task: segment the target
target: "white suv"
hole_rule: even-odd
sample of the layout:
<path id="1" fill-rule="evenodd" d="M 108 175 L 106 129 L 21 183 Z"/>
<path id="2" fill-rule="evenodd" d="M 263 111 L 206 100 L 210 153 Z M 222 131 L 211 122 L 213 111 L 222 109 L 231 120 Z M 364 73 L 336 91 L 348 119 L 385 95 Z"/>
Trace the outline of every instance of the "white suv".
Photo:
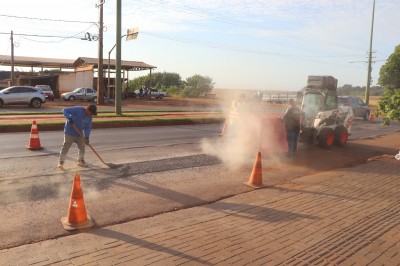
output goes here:
<path id="1" fill-rule="evenodd" d="M 45 104 L 46 99 L 41 90 L 37 88 L 30 86 L 13 86 L 4 89 L 0 91 L 0 106 L 7 105 L 11 105 L 26 104 L 32 107 L 36 108 L 40 108 L 43 102 Z"/>

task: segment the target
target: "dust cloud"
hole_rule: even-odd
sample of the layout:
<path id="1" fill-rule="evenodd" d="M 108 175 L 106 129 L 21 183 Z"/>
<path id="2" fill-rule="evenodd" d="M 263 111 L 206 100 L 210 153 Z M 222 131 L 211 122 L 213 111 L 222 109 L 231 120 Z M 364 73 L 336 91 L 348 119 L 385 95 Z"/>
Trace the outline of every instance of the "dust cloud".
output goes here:
<path id="1" fill-rule="evenodd" d="M 221 136 L 219 141 L 203 139 L 201 146 L 203 152 L 217 157 L 231 168 L 239 168 L 245 165 L 252 164 L 256 158 L 259 151 L 265 156 L 273 157 L 279 159 L 281 154 L 287 150 L 286 136 L 284 130 L 284 126 L 280 119 L 282 113 L 274 112 L 270 110 L 263 110 L 252 105 L 253 108 L 247 108 L 238 115 L 227 114 L 224 127 L 221 131 Z"/>

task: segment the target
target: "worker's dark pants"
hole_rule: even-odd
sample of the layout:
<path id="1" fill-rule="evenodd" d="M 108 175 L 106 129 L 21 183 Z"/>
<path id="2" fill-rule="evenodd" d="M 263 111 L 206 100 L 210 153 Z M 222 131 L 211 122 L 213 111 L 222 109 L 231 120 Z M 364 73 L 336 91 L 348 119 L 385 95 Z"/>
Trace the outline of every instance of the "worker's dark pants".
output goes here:
<path id="1" fill-rule="evenodd" d="M 299 135 L 297 131 L 289 130 L 287 130 L 286 133 L 288 145 L 288 153 L 290 154 L 294 154 L 297 150 L 298 137 Z"/>

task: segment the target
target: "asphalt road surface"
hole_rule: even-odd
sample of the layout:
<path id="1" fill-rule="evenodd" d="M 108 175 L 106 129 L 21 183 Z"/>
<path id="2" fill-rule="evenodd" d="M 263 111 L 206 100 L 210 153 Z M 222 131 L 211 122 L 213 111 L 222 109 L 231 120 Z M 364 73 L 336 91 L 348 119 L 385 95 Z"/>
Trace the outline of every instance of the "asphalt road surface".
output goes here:
<path id="1" fill-rule="evenodd" d="M 117 164 L 118 168 L 111 169 L 101 163 L 88 148 L 86 159 L 89 163 L 89 168 L 80 168 L 75 165 L 76 147 L 71 148 L 66 165 L 67 171 L 55 170 L 63 136 L 62 132 L 39 132 L 43 149 L 39 151 L 31 151 L 25 148 L 29 138 L 29 133 L 18 133 L 0 134 L 0 200 L 1 212 L 0 249 L 67 235 L 72 233 L 63 229 L 60 219 L 66 216 L 73 177 L 75 173 L 80 173 L 86 206 L 97 227 L 101 227 L 194 206 L 202 205 L 235 195 L 253 190 L 242 184 L 249 178 L 256 154 L 234 164 L 224 162 L 224 157 L 206 153 L 202 147 L 204 143 L 217 149 L 225 149 L 223 138 L 219 136 L 221 125 L 194 125 L 167 127 L 100 129 L 93 131 L 91 143 L 106 162 Z M 378 121 L 372 123 L 356 120 L 353 126 L 353 133 L 347 147 L 333 149 L 334 153 L 315 147 L 303 148 L 318 158 L 339 156 L 338 162 L 342 161 L 340 156 L 347 156 L 356 148 L 363 149 L 362 145 L 357 143 L 357 139 L 371 138 L 399 130 L 399 124 L 394 123 L 389 127 L 382 128 Z M 269 177 L 263 183 L 271 186 L 283 183 L 289 183 L 296 177 L 318 171 L 325 170 L 317 165 L 304 167 L 278 155 L 267 159 L 267 165 L 262 174 Z M 357 163 L 348 158 L 348 163 Z M 343 167 L 349 164 L 342 164 L 337 167 Z M 227 158 L 232 154 L 225 153 Z"/>

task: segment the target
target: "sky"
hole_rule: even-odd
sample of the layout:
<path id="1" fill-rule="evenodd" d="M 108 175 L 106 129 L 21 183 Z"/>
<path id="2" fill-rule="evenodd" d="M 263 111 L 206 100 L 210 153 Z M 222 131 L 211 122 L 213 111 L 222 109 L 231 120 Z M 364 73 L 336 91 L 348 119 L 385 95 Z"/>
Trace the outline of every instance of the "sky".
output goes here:
<path id="1" fill-rule="evenodd" d="M 139 31 L 137 39 L 128 41 L 122 38 L 121 59 L 131 61 L 140 61 L 157 67 L 154 72 L 178 73 L 183 80 L 196 74 L 209 77 L 214 81 L 214 88 L 263 90 L 283 90 L 296 91 L 306 86 L 308 75 L 331 75 L 338 79 L 338 85 L 366 86 L 367 80 L 368 58 L 370 47 L 370 37 L 372 20 L 373 0 L 184 0 L 121 0 L 122 6 L 121 16 L 122 34 L 126 34 L 128 29 L 137 27 Z M 99 9 L 97 0 L 71 0 L 65 1 L 43 0 L 13 0 L 3 4 L 0 13 L 0 55 L 11 55 L 10 32 L 14 33 L 14 56 L 24 56 L 69 59 L 81 57 L 98 58 L 98 41 L 82 40 L 88 33 L 95 38 L 98 34 Z M 372 86 L 377 84 L 380 68 L 400 43 L 399 0 L 376 0 L 372 49 Z M 116 30 L 117 18 L 116 1 L 105 0 L 104 7 L 103 57 L 107 59 L 110 51 L 117 42 Z M 149 74 L 148 71 L 129 72 L 129 79 Z M 2 67 L 0 57 L 0 70 L 10 70 L 10 67 Z M 115 59 L 115 48 L 110 55 Z"/>

